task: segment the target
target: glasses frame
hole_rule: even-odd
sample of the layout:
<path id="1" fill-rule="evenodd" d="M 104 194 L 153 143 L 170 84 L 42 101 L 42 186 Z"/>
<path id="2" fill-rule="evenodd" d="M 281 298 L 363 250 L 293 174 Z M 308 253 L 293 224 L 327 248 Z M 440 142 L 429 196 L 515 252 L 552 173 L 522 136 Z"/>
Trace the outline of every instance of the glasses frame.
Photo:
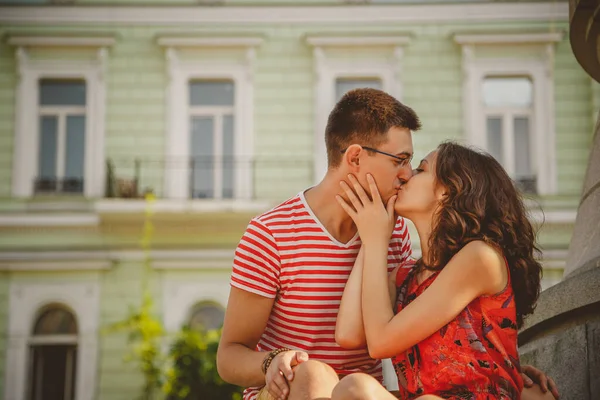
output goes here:
<path id="1" fill-rule="evenodd" d="M 370 147 L 366 146 L 361 146 L 363 149 L 384 155 L 393 158 L 401 163 L 400 166 L 403 167 L 410 164 L 412 160 L 413 156 L 412 155 L 409 157 L 405 158 L 389 153 Z M 340 150 L 342 154 L 345 153 L 347 149 Z"/>

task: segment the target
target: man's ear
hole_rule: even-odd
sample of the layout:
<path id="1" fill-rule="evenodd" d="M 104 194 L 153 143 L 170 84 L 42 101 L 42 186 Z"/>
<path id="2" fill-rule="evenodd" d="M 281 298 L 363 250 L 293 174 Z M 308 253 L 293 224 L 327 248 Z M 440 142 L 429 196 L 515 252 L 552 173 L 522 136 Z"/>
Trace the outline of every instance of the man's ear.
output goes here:
<path id="1" fill-rule="evenodd" d="M 357 144 L 353 144 L 348 147 L 344 153 L 344 163 L 353 171 L 358 171 L 360 164 L 360 158 L 362 150 L 361 146 Z"/>

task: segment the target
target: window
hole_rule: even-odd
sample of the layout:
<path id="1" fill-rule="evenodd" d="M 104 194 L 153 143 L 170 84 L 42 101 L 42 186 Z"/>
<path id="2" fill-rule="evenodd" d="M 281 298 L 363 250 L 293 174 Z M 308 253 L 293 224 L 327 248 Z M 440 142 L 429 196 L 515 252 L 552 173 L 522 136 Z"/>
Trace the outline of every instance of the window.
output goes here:
<path id="1" fill-rule="evenodd" d="M 409 36 L 395 35 L 378 35 L 366 34 L 362 36 L 307 36 L 306 40 L 309 45 L 313 47 L 313 58 L 315 73 L 315 105 L 314 157 L 313 178 L 315 182 L 320 182 L 327 170 L 327 156 L 324 135 L 328 117 L 336 102 L 348 91 L 355 88 L 370 87 L 380 89 L 399 99 L 403 98 L 401 81 L 403 48 L 410 40 Z"/>
<path id="2" fill-rule="evenodd" d="M 4 398 L 18 400 L 61 399 L 92 400 L 96 397 L 98 358 L 98 337 L 100 309 L 100 283 L 95 277 L 93 281 L 69 282 L 10 282 L 8 319 L 5 361 Z"/>
<path id="3" fill-rule="evenodd" d="M 498 159 L 524 192 L 546 195 L 555 194 L 557 189 L 557 169 L 554 108 L 554 45 L 563 40 L 563 32 L 551 33 L 514 33 L 500 34 L 455 34 L 454 41 L 462 46 L 463 90 L 463 116 L 466 138 L 469 144 L 487 150 Z"/>
<path id="4" fill-rule="evenodd" d="M 29 383 L 28 388 L 29 394 L 28 398 L 32 400 L 71 400 L 75 398 L 76 361 L 77 357 L 77 324 L 75 318 L 71 312 L 60 306 L 53 306 L 44 310 L 35 322 L 30 341 Z"/>
<path id="5" fill-rule="evenodd" d="M 336 83 L 335 94 L 336 102 L 339 101 L 344 94 L 351 90 L 359 88 L 369 88 L 382 89 L 382 83 L 381 79 L 377 78 L 359 78 L 355 79 L 351 78 L 337 78 Z"/>
<path id="6" fill-rule="evenodd" d="M 211 37 L 158 37 L 158 44 L 164 47 L 169 79 L 167 89 L 167 114 L 166 157 L 180 165 L 167 167 L 165 171 L 165 196 L 171 199 L 186 199 L 193 198 L 211 200 L 211 206 L 228 207 L 231 200 L 253 200 L 254 172 L 252 163 L 254 147 L 254 93 L 253 72 L 256 55 L 254 50 L 264 39 L 256 37 Z M 223 56 L 223 48 L 227 49 L 227 54 L 236 55 L 236 60 Z M 186 55 L 180 54 L 183 48 Z"/>
<path id="7" fill-rule="evenodd" d="M 236 165 L 237 161 L 234 156 L 234 107 L 235 85 L 231 80 L 215 81 L 202 80 L 198 81 L 191 80 L 189 84 L 190 130 L 190 189 L 192 198 L 230 199 L 234 197 L 234 176 L 237 168 L 245 168 L 241 165 Z"/>
<path id="8" fill-rule="evenodd" d="M 12 173 L 12 196 L 20 198 L 28 198 L 37 193 L 65 193 L 81 195 L 88 197 L 104 197 L 106 188 L 105 130 L 106 80 L 107 74 L 108 48 L 115 43 L 114 37 L 102 36 L 89 37 L 66 35 L 53 36 L 41 35 L 10 35 L 7 41 L 10 46 L 14 46 L 19 78 L 16 82 L 16 96 L 13 168 Z"/>
<path id="9" fill-rule="evenodd" d="M 482 86 L 482 98 L 486 124 L 486 147 L 489 153 L 499 161 L 513 178 L 522 191 L 529 193 L 537 193 L 537 175 L 534 171 L 535 161 L 535 155 L 532 151 L 533 145 L 531 136 L 533 119 L 533 83 L 529 77 L 505 77 L 489 76 L 484 79 Z"/>
<path id="10" fill-rule="evenodd" d="M 224 311 L 222 307 L 214 302 L 205 301 L 195 305 L 192 310 L 189 320 L 190 328 L 197 330 L 212 330 L 219 329 L 222 327 L 224 319 Z"/>
<path id="11" fill-rule="evenodd" d="M 85 81 L 79 81 L 42 79 L 39 83 L 39 124 L 38 157 L 38 171 L 34 186 L 34 193 L 83 193 L 84 187 L 84 167 L 86 132 L 86 86 Z"/>

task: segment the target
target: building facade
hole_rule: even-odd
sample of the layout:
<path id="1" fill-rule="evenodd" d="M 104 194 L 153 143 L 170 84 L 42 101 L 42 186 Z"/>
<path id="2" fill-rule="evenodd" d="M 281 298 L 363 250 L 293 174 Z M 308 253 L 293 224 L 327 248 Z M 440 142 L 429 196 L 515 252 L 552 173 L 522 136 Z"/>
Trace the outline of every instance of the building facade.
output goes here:
<path id="1" fill-rule="evenodd" d="M 384 89 L 415 109 L 423 123 L 423 130 L 414 134 L 415 158 L 422 157 L 443 140 L 453 139 L 485 149 L 499 159 L 524 192 L 533 222 L 539 227 L 545 289 L 561 279 L 585 173 L 600 96 L 600 87 L 577 65 L 568 40 L 568 3 L 560 1 L 319 1 L 181 0 L 175 5 L 165 0 L 0 1 L 0 355 L 0 392 L 6 400 L 41 399 L 49 381 L 61 382 L 57 399 L 131 399 L 139 393 L 142 376 L 121 358 L 127 347 L 125 335 L 103 333 L 103 328 L 126 317 L 129 305 L 139 305 L 146 280 L 166 330 L 173 333 L 190 320 L 218 325 L 227 300 L 233 251 L 250 218 L 319 181 L 326 168 L 323 134 L 328 113 L 345 91 L 362 86 Z M 415 253 L 419 253 L 417 236 L 413 229 Z"/>

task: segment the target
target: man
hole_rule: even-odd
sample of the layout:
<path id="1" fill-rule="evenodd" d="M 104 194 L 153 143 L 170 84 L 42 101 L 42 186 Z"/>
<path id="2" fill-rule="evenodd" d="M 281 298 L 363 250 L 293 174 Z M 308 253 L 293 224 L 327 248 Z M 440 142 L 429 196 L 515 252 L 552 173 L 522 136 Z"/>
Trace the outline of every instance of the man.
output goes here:
<path id="1" fill-rule="evenodd" d="M 366 173 L 374 177 L 384 203 L 412 176 L 411 161 L 413 153 L 411 132 L 420 129 L 420 121 L 414 111 L 384 92 L 373 89 L 357 89 L 346 94 L 338 103 L 329 116 L 325 134 L 329 170 L 320 183 L 251 221 L 236 251 L 231 282 L 231 290 L 217 357 L 219 373 L 225 381 L 245 387 L 244 400 L 293 399 L 329 399 L 340 376 L 360 371 L 382 379 L 381 363 L 369 357 L 367 349 L 345 350 L 335 343 L 335 322 L 343 290 L 361 245 L 356 228 L 350 218 L 334 199 L 338 195 L 344 195 L 339 183 L 353 173 L 366 188 Z M 398 218 L 387 253 L 390 271 L 411 255 L 410 239 L 403 219 Z"/>

